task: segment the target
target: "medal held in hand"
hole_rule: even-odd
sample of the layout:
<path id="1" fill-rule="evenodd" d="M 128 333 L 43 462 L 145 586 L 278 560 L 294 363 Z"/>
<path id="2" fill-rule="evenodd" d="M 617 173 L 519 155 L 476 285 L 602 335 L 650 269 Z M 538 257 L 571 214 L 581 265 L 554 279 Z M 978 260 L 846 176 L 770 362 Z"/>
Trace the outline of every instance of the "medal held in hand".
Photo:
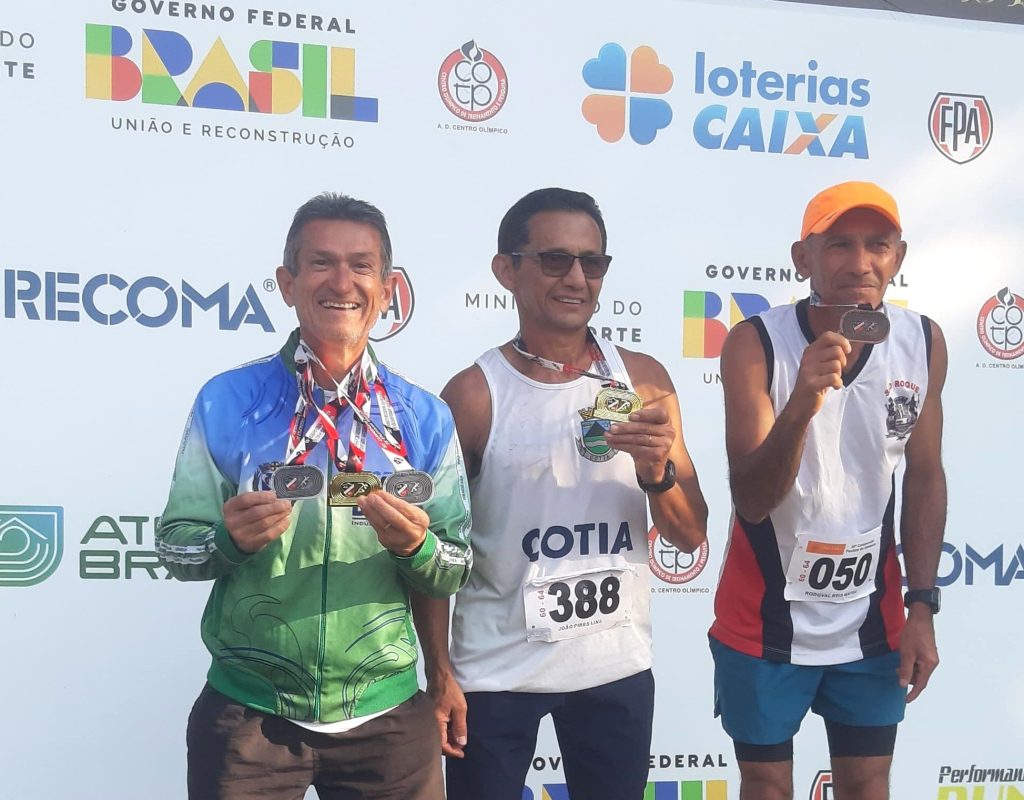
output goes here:
<path id="1" fill-rule="evenodd" d="M 880 343 L 887 338 L 890 328 L 890 322 L 885 312 L 857 308 L 849 310 L 841 316 L 839 333 L 852 342 L 859 342 L 873 344 Z"/>
<path id="2" fill-rule="evenodd" d="M 429 474 L 418 470 L 401 470 L 386 476 L 383 482 L 383 490 L 413 505 L 418 505 L 426 502 L 433 496 L 433 482 Z"/>
<path id="3" fill-rule="evenodd" d="M 334 476 L 331 481 L 328 496 L 328 502 L 330 506 L 339 507 L 347 507 L 356 506 L 360 498 L 382 488 L 380 480 L 377 475 L 367 472 L 343 472 Z"/>
<path id="4" fill-rule="evenodd" d="M 598 393 L 595 402 L 593 414 L 593 418 L 623 422 L 628 421 L 630 415 L 643 407 L 642 399 L 635 393 L 627 389 L 611 388 L 605 388 Z"/>
<path id="5" fill-rule="evenodd" d="M 272 488 L 278 498 L 293 500 L 295 499 L 317 497 L 321 492 L 324 485 L 324 477 L 322 472 L 315 467 L 306 465 L 278 466 L 274 471 L 272 478 Z"/>

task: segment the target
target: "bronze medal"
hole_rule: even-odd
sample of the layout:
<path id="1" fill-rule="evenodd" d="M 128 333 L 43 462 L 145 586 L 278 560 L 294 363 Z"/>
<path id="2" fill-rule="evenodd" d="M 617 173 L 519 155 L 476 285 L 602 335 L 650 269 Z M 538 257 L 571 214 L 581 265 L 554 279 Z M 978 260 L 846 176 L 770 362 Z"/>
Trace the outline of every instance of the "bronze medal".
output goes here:
<path id="1" fill-rule="evenodd" d="M 359 499 L 381 489 L 381 481 L 375 474 L 366 472 L 342 472 L 333 477 L 330 484 L 328 500 L 330 506 L 356 506 Z"/>
<path id="2" fill-rule="evenodd" d="M 383 490 L 411 504 L 418 505 L 426 502 L 433 496 L 433 482 L 431 476 L 424 472 L 416 470 L 401 470 L 385 477 L 383 483 Z"/>
<path id="3" fill-rule="evenodd" d="M 880 343 L 887 338 L 890 328 L 890 323 L 886 314 L 880 311 L 860 309 L 851 309 L 843 314 L 840 321 L 840 333 L 851 342 L 858 342 L 872 344 Z"/>
<path id="4" fill-rule="evenodd" d="M 629 415 L 641 409 L 643 405 L 641 398 L 635 393 L 626 389 L 604 388 L 596 395 L 593 418 L 623 422 L 628 421 Z"/>

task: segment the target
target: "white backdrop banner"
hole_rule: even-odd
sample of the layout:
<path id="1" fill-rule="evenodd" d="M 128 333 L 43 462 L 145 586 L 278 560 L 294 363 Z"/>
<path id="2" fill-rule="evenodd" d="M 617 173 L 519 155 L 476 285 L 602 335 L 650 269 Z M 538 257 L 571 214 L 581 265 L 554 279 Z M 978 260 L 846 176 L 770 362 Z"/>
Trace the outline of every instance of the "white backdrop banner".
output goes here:
<path id="1" fill-rule="evenodd" d="M 1024 536 L 1015 504 L 1024 434 L 1017 418 L 1024 361 L 1024 156 L 1024 98 L 1016 65 L 1024 45 L 1022 27 L 757 0 L 615 2 L 391 3 L 278 0 L 271 6 L 167 0 L 37 0 L 0 11 L 0 333 L 7 365 L 0 395 L 4 468 L 0 494 L 0 619 L 6 643 L 0 667 L 5 694 L 0 796 L 20 800 L 55 797 L 174 800 L 185 796 L 185 723 L 208 666 L 198 627 L 209 586 L 169 581 L 152 549 L 179 438 L 195 392 L 212 374 L 277 350 L 295 323 L 273 281 L 291 216 L 302 201 L 327 188 L 377 203 L 389 220 L 401 282 L 393 305 L 373 332 L 381 357 L 432 390 L 517 329 L 514 304 L 489 273 L 498 223 L 506 208 L 532 188 L 558 185 L 590 191 L 605 211 L 613 262 L 593 325 L 599 336 L 661 359 L 678 387 L 687 441 L 711 509 L 708 547 L 689 557 L 651 535 L 657 699 L 649 800 L 722 800 L 738 797 L 738 774 L 731 744 L 712 715 L 712 665 L 706 639 L 730 512 L 718 356 L 727 329 L 752 313 L 808 295 L 788 261 L 805 203 L 819 188 L 844 179 L 876 180 L 899 200 L 910 254 L 887 297 L 933 317 L 945 330 L 949 351 L 944 454 L 950 489 L 949 523 L 939 572 L 946 602 L 937 624 L 942 665 L 901 728 L 893 774 L 893 796 L 902 800 L 1021 800 L 1024 796 L 1024 645 Z M 832 798 L 823 726 L 811 716 L 796 739 L 796 797 Z M 553 733 L 545 727 L 523 797 L 535 800 L 567 798 Z"/>

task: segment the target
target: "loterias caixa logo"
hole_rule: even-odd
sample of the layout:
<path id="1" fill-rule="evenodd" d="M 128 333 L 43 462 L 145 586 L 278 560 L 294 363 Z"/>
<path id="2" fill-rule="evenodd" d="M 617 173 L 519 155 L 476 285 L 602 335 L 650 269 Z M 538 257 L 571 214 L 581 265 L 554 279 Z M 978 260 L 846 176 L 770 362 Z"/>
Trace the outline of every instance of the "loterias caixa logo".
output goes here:
<path id="1" fill-rule="evenodd" d="M 63 508 L 58 506 L 36 506 L 2 505 L 0 509 L 0 586 L 29 586 L 40 583 L 53 574 L 60 562 L 63 550 Z"/>
<path id="2" fill-rule="evenodd" d="M 85 34 L 86 56 L 86 98 L 122 102 L 138 98 L 146 104 L 275 115 L 299 114 L 303 117 L 369 123 L 378 122 L 378 98 L 356 93 L 356 49 L 264 39 L 248 41 L 241 48 L 248 62 L 231 53 L 221 36 L 191 39 L 173 30 L 146 29 L 133 33 L 121 26 L 87 23 Z"/>

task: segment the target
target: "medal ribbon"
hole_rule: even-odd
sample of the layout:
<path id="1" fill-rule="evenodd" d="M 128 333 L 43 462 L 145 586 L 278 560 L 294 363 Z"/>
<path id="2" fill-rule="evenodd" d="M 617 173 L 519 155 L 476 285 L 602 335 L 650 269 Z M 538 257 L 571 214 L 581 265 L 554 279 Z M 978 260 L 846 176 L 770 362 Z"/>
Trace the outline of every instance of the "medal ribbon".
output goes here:
<path id="1" fill-rule="evenodd" d="M 367 429 L 396 471 L 413 469 L 407 460 L 407 450 L 400 431 L 394 409 L 379 375 L 376 362 L 371 350 L 367 347 L 360 361 L 337 386 L 337 396 L 321 407 L 315 402 L 312 364 L 316 364 L 327 370 L 314 352 L 300 339 L 295 355 L 298 396 L 286 446 L 285 464 L 303 464 L 314 447 L 326 436 L 329 453 L 339 471 L 357 472 L 362 470 L 365 462 Z M 338 449 L 339 436 L 336 421 L 341 411 L 347 404 L 354 414 L 347 456 L 342 456 Z M 371 397 L 376 395 L 383 425 L 383 431 L 370 419 Z M 302 432 L 310 407 L 317 413 L 308 429 Z"/>
<path id="2" fill-rule="evenodd" d="M 550 370 L 561 373 L 593 378 L 601 381 L 604 387 L 629 390 L 628 386 L 624 383 L 614 379 L 605 357 L 592 333 L 588 332 L 588 352 L 593 362 L 596 373 L 578 368 L 572 365 L 558 362 L 530 353 L 527 349 L 521 333 L 517 333 L 511 344 L 514 350 L 528 360 Z"/>

